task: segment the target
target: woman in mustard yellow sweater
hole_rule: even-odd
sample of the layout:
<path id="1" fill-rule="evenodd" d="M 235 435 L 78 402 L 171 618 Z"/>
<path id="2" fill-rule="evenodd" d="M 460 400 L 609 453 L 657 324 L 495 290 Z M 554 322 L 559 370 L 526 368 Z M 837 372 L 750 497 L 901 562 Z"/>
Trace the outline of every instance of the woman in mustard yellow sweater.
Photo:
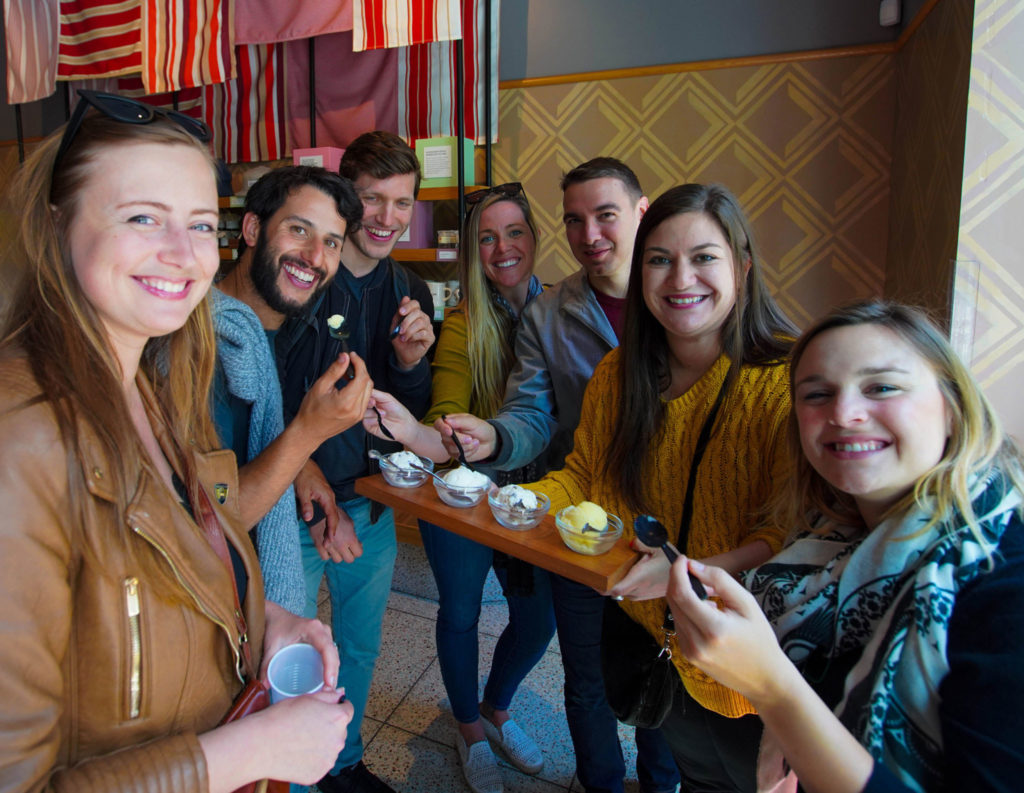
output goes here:
<path id="1" fill-rule="evenodd" d="M 634 249 L 624 341 L 600 363 L 587 389 L 574 448 L 563 469 L 530 486 L 550 496 L 553 510 L 587 499 L 622 517 L 628 537 L 637 514 L 653 514 L 688 555 L 737 571 L 765 561 L 781 545 L 782 532 L 760 527 L 757 515 L 787 471 L 784 428 L 789 406 L 786 354 L 797 332 L 768 294 L 748 223 L 733 196 L 722 187 L 688 184 L 671 189 L 652 203 L 640 224 Z M 687 792 L 755 790 L 755 762 L 761 726 L 749 703 L 674 654 L 684 685 L 661 729 L 672 748 Z M 663 554 L 647 554 L 612 591 L 630 617 L 662 642 L 669 566 Z M 721 391 L 722 401 L 696 475 L 688 535 L 680 541 L 683 503 L 699 434 Z"/>

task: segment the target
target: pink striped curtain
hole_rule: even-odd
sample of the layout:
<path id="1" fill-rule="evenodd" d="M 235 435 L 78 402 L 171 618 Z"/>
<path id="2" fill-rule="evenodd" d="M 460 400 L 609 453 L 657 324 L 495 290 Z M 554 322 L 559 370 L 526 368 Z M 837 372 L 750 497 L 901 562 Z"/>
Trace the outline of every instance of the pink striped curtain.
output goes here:
<path id="1" fill-rule="evenodd" d="M 462 37 L 462 18 L 460 12 L 461 0 L 354 0 L 353 15 L 353 49 L 358 52 L 374 49 L 406 46 L 431 42 L 455 40 Z"/>
<path id="2" fill-rule="evenodd" d="M 6 36 L 6 83 L 8 100 L 11 104 L 33 102 L 49 96 L 55 91 L 58 63 L 59 0 L 4 0 L 4 20 Z"/>
<path id="3" fill-rule="evenodd" d="M 287 130 L 285 89 L 286 83 L 284 44 L 269 45 L 250 45 L 236 49 L 238 75 L 235 79 L 203 88 L 203 117 L 213 133 L 215 153 L 227 162 L 247 162 L 282 159 L 289 156 L 291 148 L 287 139 Z"/>
<path id="4" fill-rule="evenodd" d="M 283 45 L 259 46 L 254 45 L 237 49 L 238 78 L 212 86 L 186 88 L 177 92 L 178 111 L 205 121 L 213 134 L 213 153 L 225 162 L 246 162 L 281 159 L 290 156 L 285 107 L 285 80 L 283 60 Z M 77 81 L 71 85 L 73 97 L 75 88 L 105 91 L 138 99 L 168 110 L 174 107 L 175 93 L 147 94 L 140 76 Z"/>
<path id="5" fill-rule="evenodd" d="M 57 80 L 95 79 L 140 73 L 147 92 L 153 94 L 223 81 L 234 76 L 233 53 L 233 0 L 4 0 L 7 59 L 8 100 L 12 103 L 36 101 L 54 93 Z"/>
<path id="6" fill-rule="evenodd" d="M 456 70 L 455 47 L 448 41 L 410 46 L 399 50 L 398 79 L 399 87 L 398 134 L 409 140 L 456 134 Z M 492 120 L 490 134 L 492 142 L 496 142 L 498 134 L 498 47 L 500 0 L 492 0 L 490 57 L 492 65 L 490 85 L 485 85 L 485 17 L 482 0 L 465 0 L 462 19 L 465 72 L 465 136 L 480 145 L 486 142 L 484 103 L 486 90 L 491 94 Z"/>

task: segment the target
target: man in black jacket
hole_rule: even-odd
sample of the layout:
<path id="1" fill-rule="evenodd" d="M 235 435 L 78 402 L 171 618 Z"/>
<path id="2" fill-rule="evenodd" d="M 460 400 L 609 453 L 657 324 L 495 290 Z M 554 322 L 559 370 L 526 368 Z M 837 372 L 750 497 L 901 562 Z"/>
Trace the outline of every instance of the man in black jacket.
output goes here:
<path id="1" fill-rule="evenodd" d="M 347 237 L 336 277 L 311 312 L 288 323 L 276 337 L 275 348 L 285 374 L 283 384 L 285 415 L 294 415 L 307 389 L 336 359 L 343 343 L 363 358 L 376 387 L 397 396 L 415 416 L 425 415 L 431 401 L 431 376 L 426 354 L 434 342 L 431 296 L 424 282 L 389 257 L 392 249 L 411 221 L 421 174 L 416 155 L 404 141 L 391 133 L 376 131 L 361 135 L 347 147 L 339 172 L 352 181 L 365 209 L 359 229 Z M 363 765 L 360 730 L 380 641 L 381 625 L 387 602 L 397 548 L 392 511 L 354 494 L 354 480 L 371 472 L 367 452 L 371 445 L 385 447 L 357 425 L 325 442 L 313 455 L 345 516 L 335 536 L 323 539 L 328 555 L 337 559 L 330 546 L 344 543 L 343 555 L 357 557 L 350 563 L 321 558 L 311 538 L 303 537 L 303 559 L 307 597 L 307 616 L 314 616 L 321 578 L 326 572 L 332 607 L 332 627 L 342 660 L 338 680 L 355 709 L 347 743 L 332 771 L 317 784 L 323 793 L 350 791 L 395 792 Z M 307 519 L 312 518 L 313 484 L 296 479 L 296 495 Z M 344 342 L 331 337 L 326 320 L 340 314 L 348 339 Z"/>

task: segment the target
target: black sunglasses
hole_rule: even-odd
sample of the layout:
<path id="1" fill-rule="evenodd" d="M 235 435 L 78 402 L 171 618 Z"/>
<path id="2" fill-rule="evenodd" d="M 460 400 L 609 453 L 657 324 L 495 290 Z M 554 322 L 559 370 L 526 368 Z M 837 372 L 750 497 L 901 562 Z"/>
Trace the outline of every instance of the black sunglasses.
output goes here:
<path id="1" fill-rule="evenodd" d="M 173 122 L 201 142 L 206 143 L 211 139 L 210 130 L 204 122 L 177 111 L 169 111 L 133 99 L 112 94 L 82 89 L 77 89 L 80 100 L 66 126 L 54 163 L 53 172 L 55 172 L 77 135 L 87 111 L 90 106 L 108 118 L 119 122 L 131 124 L 148 124 L 159 118 L 165 118 Z"/>
<path id="2" fill-rule="evenodd" d="M 520 182 L 511 182 L 475 191 L 466 195 L 465 200 L 468 215 L 470 210 L 488 196 L 493 195 L 497 195 L 509 198 L 514 198 L 524 194 L 523 187 Z"/>

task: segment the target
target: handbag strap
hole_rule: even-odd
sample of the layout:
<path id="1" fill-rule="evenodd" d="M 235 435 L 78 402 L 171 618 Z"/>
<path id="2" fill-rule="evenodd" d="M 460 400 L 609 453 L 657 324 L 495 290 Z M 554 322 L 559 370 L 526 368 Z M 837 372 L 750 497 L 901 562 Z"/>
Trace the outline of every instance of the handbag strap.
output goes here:
<path id="1" fill-rule="evenodd" d="M 685 554 L 688 542 L 688 538 L 693 511 L 693 495 L 695 488 L 697 472 L 705 452 L 718 413 L 724 398 L 727 380 L 725 380 L 719 389 L 715 401 L 703 423 L 696 442 L 692 463 L 689 472 L 677 542 L 677 546 L 682 548 Z M 664 645 L 667 650 L 669 641 L 669 634 L 674 635 L 674 625 L 671 609 L 667 608 L 663 626 L 666 633 Z"/>
<path id="2" fill-rule="evenodd" d="M 239 647 L 246 673 L 250 680 L 256 678 L 248 636 L 247 625 L 241 605 L 238 588 L 225 534 L 204 488 L 201 485 L 198 489 L 199 497 L 198 522 L 212 548 L 225 565 L 228 571 L 234 597 L 234 615 L 239 638 Z"/>
<path id="3" fill-rule="evenodd" d="M 713 405 L 701 428 L 697 439 L 692 463 L 689 472 L 680 525 L 679 535 L 677 539 L 677 547 L 681 547 L 685 554 L 693 511 L 693 497 L 698 469 L 703 457 L 719 410 L 724 399 L 725 385 L 724 380 Z"/>

